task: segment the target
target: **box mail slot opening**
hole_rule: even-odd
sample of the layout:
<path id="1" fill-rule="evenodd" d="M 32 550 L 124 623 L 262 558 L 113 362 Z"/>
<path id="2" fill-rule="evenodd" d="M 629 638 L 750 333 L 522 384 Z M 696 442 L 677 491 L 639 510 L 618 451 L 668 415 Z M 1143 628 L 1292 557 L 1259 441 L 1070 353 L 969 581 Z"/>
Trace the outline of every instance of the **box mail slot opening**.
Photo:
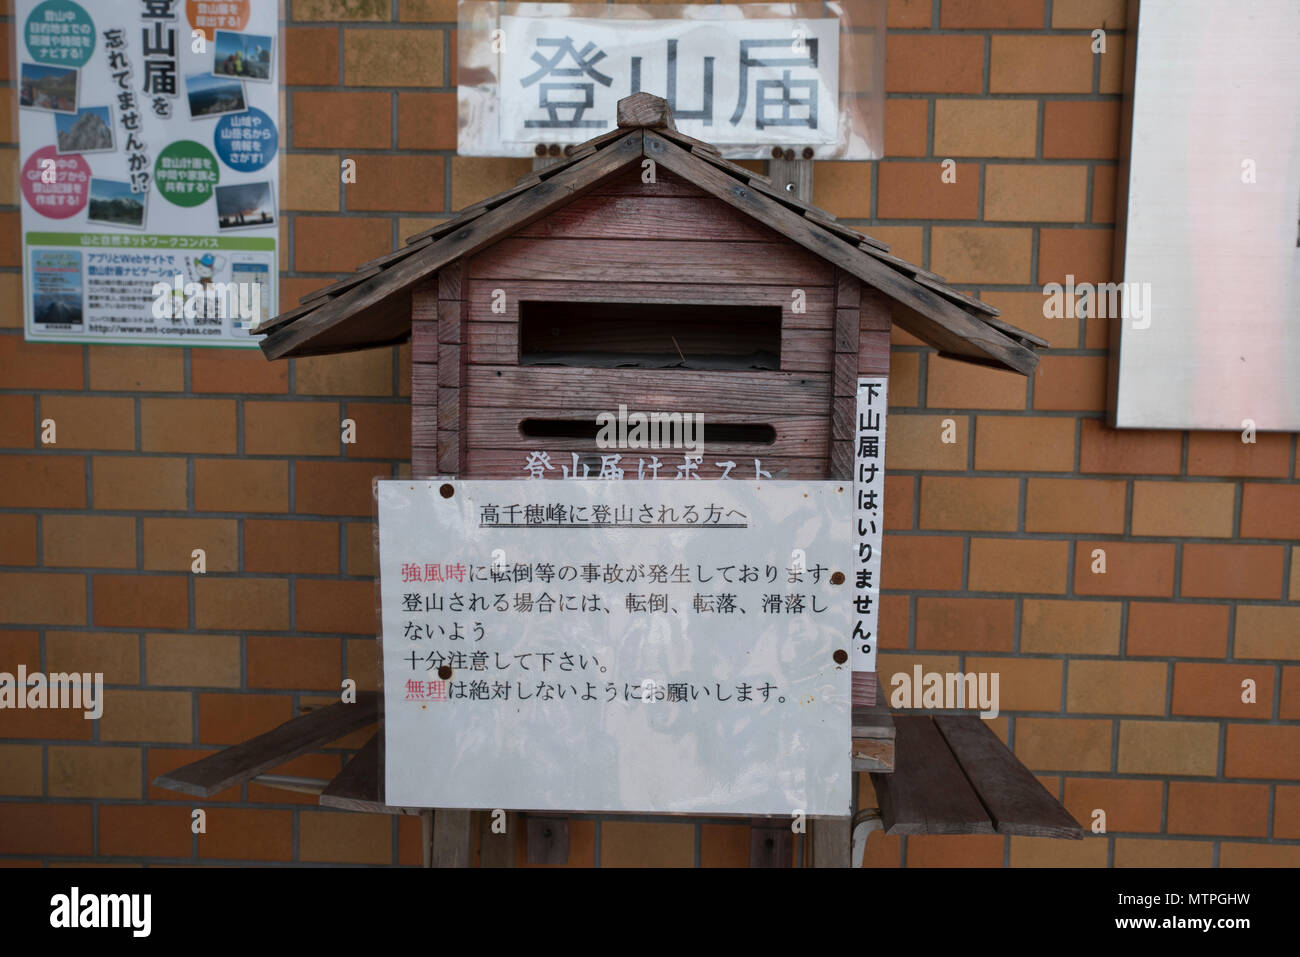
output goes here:
<path id="1" fill-rule="evenodd" d="M 529 438 L 564 439 L 595 441 L 602 426 L 593 419 L 530 418 L 522 420 L 519 424 L 520 435 Z M 711 423 L 706 421 L 703 428 L 702 444 L 715 446 L 724 445 L 751 444 L 761 446 L 770 446 L 776 442 L 776 430 L 772 425 L 760 423 Z M 673 426 L 672 421 L 665 421 L 659 433 L 666 434 Z"/>
<path id="2" fill-rule="evenodd" d="M 657 303 L 524 301 L 520 303 L 520 364 L 610 368 L 740 370 L 776 370 L 780 369 L 781 309 L 777 306 L 751 306 Z"/>

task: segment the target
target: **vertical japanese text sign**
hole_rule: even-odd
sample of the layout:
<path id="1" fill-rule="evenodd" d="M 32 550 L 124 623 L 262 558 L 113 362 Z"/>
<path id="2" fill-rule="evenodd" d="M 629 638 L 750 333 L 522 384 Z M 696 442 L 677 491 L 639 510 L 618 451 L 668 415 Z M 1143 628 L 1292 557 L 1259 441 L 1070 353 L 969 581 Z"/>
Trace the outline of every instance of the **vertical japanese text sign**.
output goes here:
<path id="1" fill-rule="evenodd" d="M 855 621 L 853 635 L 852 663 L 854 672 L 872 672 L 876 671 L 877 631 L 879 613 L 887 395 L 887 379 L 883 377 L 859 377 L 857 387 L 854 489 L 854 513 L 856 546 L 855 589 Z"/>

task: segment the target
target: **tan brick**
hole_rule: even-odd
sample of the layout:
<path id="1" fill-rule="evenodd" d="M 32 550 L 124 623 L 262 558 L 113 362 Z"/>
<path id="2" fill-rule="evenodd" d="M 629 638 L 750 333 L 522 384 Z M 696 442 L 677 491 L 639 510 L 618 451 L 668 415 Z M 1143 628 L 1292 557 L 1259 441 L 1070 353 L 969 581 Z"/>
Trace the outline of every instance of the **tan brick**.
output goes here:
<path id="1" fill-rule="evenodd" d="M 87 623 L 85 576 L 80 574 L 18 573 L 0 573 L 0 624 L 83 625 Z"/>
<path id="2" fill-rule="evenodd" d="M 379 690 L 380 657 L 378 645 L 373 639 L 346 639 L 345 643 L 347 659 L 343 677 L 355 680 L 359 689 L 366 690 Z"/>
<path id="3" fill-rule="evenodd" d="M 1278 599 L 1282 598 L 1284 548 L 1280 546 L 1189 543 L 1183 546 L 1181 593 L 1183 597 L 1264 599 Z"/>
<path id="4" fill-rule="evenodd" d="M 527 159 L 470 157 L 452 157 L 452 171 L 451 184 L 452 200 L 451 209 L 457 211 L 512 187 L 517 179 L 528 174 L 531 169 L 531 162 Z"/>
<path id="5" fill-rule="evenodd" d="M 601 824 L 601 867 L 673 867 L 690 866 L 694 858 L 694 824 L 607 820 Z"/>
<path id="6" fill-rule="evenodd" d="M 886 100 L 884 130 L 887 155 L 895 157 L 902 156 L 923 156 L 927 153 L 928 131 L 928 102 L 923 99 L 906 99 L 892 98 Z"/>
<path id="7" fill-rule="evenodd" d="M 1275 791 L 1273 837 L 1283 839 L 1300 839 L 1300 787 L 1288 786 L 1276 786 Z"/>
<path id="8" fill-rule="evenodd" d="M 295 509 L 299 514 L 370 516 L 373 510 L 372 482 L 375 477 L 390 478 L 390 469 L 381 463 L 299 461 L 295 467 Z"/>
<path id="9" fill-rule="evenodd" d="M 1081 841 L 1062 841 L 1057 839 L 1011 836 L 1010 841 L 1010 866 L 1015 867 L 1027 867 L 1031 868 L 1052 867 L 1075 868 L 1090 867 L 1101 868 L 1107 865 L 1108 842 L 1105 838 L 1089 837 Z"/>
<path id="10" fill-rule="evenodd" d="M 129 392 L 184 392 L 184 355 L 182 350 L 168 347 L 144 348 L 137 346 L 108 346 L 94 345 L 89 348 L 89 374 L 90 388 L 94 390 Z"/>
<path id="11" fill-rule="evenodd" d="M 345 446 L 348 458 L 388 458 L 406 462 L 411 456 L 411 407 L 407 404 L 349 402 L 344 413 L 355 425 L 355 442 Z"/>
<path id="12" fill-rule="evenodd" d="M 17 854 L 90 856 L 93 852 L 93 810 L 90 805 L 23 803 L 2 803 L 0 807 L 0 828 L 6 836 L 6 853 Z"/>
<path id="13" fill-rule="evenodd" d="M 871 236 L 890 245 L 892 254 L 909 262 L 919 264 L 924 259 L 924 230 L 918 226 L 898 226 L 880 225 L 873 225 L 869 227 Z"/>
<path id="14" fill-rule="evenodd" d="M 1031 100 L 999 100 L 943 99 L 935 99 L 934 156 L 939 157 L 1014 157 L 1033 158 L 1036 153 L 1037 127 L 1037 103 Z"/>
<path id="15" fill-rule="evenodd" d="M 31 448 L 36 444 L 35 407 L 34 397 L 30 395 L 0 395 L 0 448 Z"/>
<path id="16" fill-rule="evenodd" d="M 1116 214 L 1117 174 L 1117 167 L 1097 165 L 1093 167 L 1093 195 L 1090 222 L 1098 224 L 1114 223 Z M 1097 340 L 1090 339 L 1087 348 L 1108 348 L 1108 332 L 1105 321 L 1099 320 L 1089 323 L 1090 330 L 1094 329 L 1098 335 Z"/>
<path id="17" fill-rule="evenodd" d="M 1137 481 L 1134 485 L 1132 531 L 1134 535 L 1158 537 L 1232 537 L 1235 487 L 1232 483 L 1201 482 Z"/>
<path id="18" fill-rule="evenodd" d="M 361 351 L 293 360 L 296 395 L 392 396 L 393 392 L 392 354 L 390 349 L 372 349 Z"/>
<path id="19" fill-rule="evenodd" d="M 1094 821 L 1094 812 L 1099 809 L 1105 813 L 1105 825 L 1107 832 L 1160 832 L 1162 828 L 1163 782 L 1154 780 L 1128 780 L 1112 778 L 1066 778 L 1063 805 L 1085 828 L 1090 829 Z"/>
<path id="20" fill-rule="evenodd" d="M 1116 101 L 1048 101 L 1044 106 L 1044 123 L 1043 154 L 1045 158 L 1117 159 L 1118 155 L 1120 116 L 1120 104 Z"/>
<path id="21" fill-rule="evenodd" d="M 972 538 L 970 545 L 969 572 L 969 588 L 973 591 L 1033 592 L 1063 594 L 1066 590 L 1069 546 L 1067 542 L 996 538 Z"/>
<path id="22" fill-rule="evenodd" d="M 306 862 L 346 863 L 379 865 L 392 864 L 392 819 L 386 815 L 364 815 L 346 812 L 305 811 L 299 815 L 299 860 Z"/>
<path id="23" fill-rule="evenodd" d="M 146 398 L 141 400 L 141 448 L 147 452 L 187 452 L 232 453 L 236 451 L 236 413 L 234 401 L 221 399 L 154 399 Z"/>
<path id="24" fill-rule="evenodd" d="M 200 693 L 199 698 L 199 741 L 205 744 L 227 745 L 242 742 L 272 729 L 294 717 L 295 713 L 292 696 L 238 693 Z"/>
<path id="25" fill-rule="evenodd" d="M 1165 712 L 1167 665 L 1162 662 L 1140 662 L 1079 659 L 1070 662 L 1067 681 L 1067 711 L 1100 714 L 1134 714 L 1159 715 Z"/>
<path id="26" fill-rule="evenodd" d="M 1121 720 L 1120 725 L 1118 771 L 1123 774 L 1190 775 L 1208 776 L 1216 773 L 1218 754 L 1219 724 L 1209 722 L 1158 721 Z"/>
<path id="27" fill-rule="evenodd" d="M 1129 475 L 1178 474 L 1181 468 L 1182 433 L 1163 430 L 1112 430 L 1099 420 L 1083 419 L 1081 423 L 1080 472 L 1088 473 L 1112 473 Z"/>
<path id="28" fill-rule="evenodd" d="M 391 5 L 387 0 L 291 0 L 293 19 L 299 21 L 386 21 L 390 19 Z"/>
<path id="29" fill-rule="evenodd" d="M 974 835 L 917 834 L 909 837 L 906 846 L 906 863 L 908 868 L 939 867 L 1001 867 L 1005 838 L 998 834 Z"/>
<path id="30" fill-rule="evenodd" d="M 6 389 L 54 390 L 61 389 L 81 389 L 83 384 L 82 346 L 33 342 L 26 342 L 21 334 L 0 334 L 0 380 Z"/>
<path id="31" fill-rule="evenodd" d="M 1107 407 L 1107 359 L 1103 356 L 1048 356 L 1044 357 L 1034 374 L 1034 408 L 1039 410 L 1058 411 L 1104 411 Z"/>
<path id="32" fill-rule="evenodd" d="M 887 27 L 894 28 L 930 27 L 931 23 L 932 4 L 927 0 L 889 0 L 887 8 Z"/>
<path id="33" fill-rule="evenodd" d="M 994 93 L 1087 93 L 1092 89 L 1093 58 L 1090 36 L 1074 36 L 994 35 L 991 40 L 989 90 Z"/>
<path id="34" fill-rule="evenodd" d="M 140 627 L 185 628 L 188 623 L 188 594 L 186 578 L 175 575 L 126 575 L 98 574 L 91 577 L 94 596 L 94 625 L 110 627 Z"/>
<path id="35" fill-rule="evenodd" d="M 931 229 L 931 268 L 947 277 L 949 282 L 968 283 L 1024 284 L 1028 281 L 1032 252 L 1033 233 L 1030 229 L 1014 227 L 978 227 L 936 226 Z"/>
<path id="36" fill-rule="evenodd" d="M 882 219 L 977 219 L 979 215 L 979 169 L 975 163 L 954 164 L 949 171 L 937 159 L 921 162 L 885 162 L 880 164 L 877 203 L 877 216 Z"/>
<path id="37" fill-rule="evenodd" d="M 444 209 L 444 159 L 439 156 L 386 156 L 378 154 L 367 154 L 357 158 L 356 179 L 346 187 L 346 203 L 349 210 L 432 212 Z"/>
<path id="38" fill-rule="evenodd" d="M 114 457 L 96 456 L 91 461 L 93 480 L 94 506 L 100 509 L 127 510 L 183 510 L 187 508 L 188 486 L 187 463 L 184 458 L 138 457 Z"/>
<path id="39" fill-rule="evenodd" d="M 1198 716 L 1216 716 L 1265 719 L 1272 717 L 1274 693 L 1274 677 L 1272 668 L 1258 665 L 1239 665 L 1181 662 L 1175 665 L 1172 713 L 1177 715 Z M 1243 684 L 1248 680 L 1254 682 L 1254 702 L 1248 703 L 1242 700 L 1246 694 Z"/>
<path id="40" fill-rule="evenodd" d="M 318 28 L 289 28 L 284 31 L 285 43 L 285 82 L 290 85 L 332 85 L 338 82 L 338 28 L 322 27 Z"/>
<path id="41" fill-rule="evenodd" d="M 931 408 L 963 408 L 1019 410 L 1026 408 L 1026 378 L 1015 373 L 942 357 L 935 353 L 928 355 L 926 405 Z"/>
<path id="42" fill-rule="evenodd" d="M 320 638 L 249 636 L 247 640 L 248 684 L 249 688 L 272 688 L 334 690 L 340 687 L 341 677 L 338 639 Z"/>
<path id="43" fill-rule="evenodd" d="M 1025 653 L 1072 654 L 1115 654 L 1119 651 L 1122 607 L 1119 602 L 1075 601 L 1025 599 L 1023 603 L 1020 650 Z"/>
<path id="44" fill-rule="evenodd" d="M 951 650 L 1012 651 L 1014 637 L 1014 604 L 1011 600 L 967 598 L 921 597 L 917 599 L 916 646 L 918 650 Z"/>
<path id="45" fill-rule="evenodd" d="M 1074 589 L 1078 595 L 1106 595 L 1172 598 L 1173 590 L 1175 546 L 1171 544 L 1118 541 L 1079 541 L 1076 546 Z M 1094 567 L 1100 568 L 1103 560 L 1105 571 L 1093 571 Z M 1095 550 L 1100 550 L 1104 555 L 1094 557 Z"/>
<path id="46" fill-rule="evenodd" d="M 940 15 L 940 26 L 945 29 L 1038 29 L 1044 25 L 1044 0 L 1010 0 L 994 5 L 990 5 L 979 0 L 943 0 Z"/>
<path id="47" fill-rule="evenodd" d="M 391 94 L 387 92 L 343 92 L 303 91 L 292 93 L 294 121 L 292 129 L 293 146 L 299 148 L 352 149 L 389 149 L 392 142 L 391 111 Z M 299 227 L 305 220 L 298 219 Z"/>
<path id="48" fill-rule="evenodd" d="M 1086 217 L 1087 167 L 1058 165 L 1045 166 L 989 164 L 985 171 L 984 214 L 985 221 L 1015 221 L 1082 222 Z"/>
<path id="49" fill-rule="evenodd" d="M 1110 769 L 1112 721 L 1108 720 L 1021 717 L 1016 719 L 1015 754 L 1029 769 L 1038 771 L 1059 770 L 1105 771 Z"/>
<path id="50" fill-rule="evenodd" d="M 961 588 L 962 563 L 962 539 L 953 537 L 892 535 L 886 533 L 881 551 L 890 553 L 890 562 L 885 564 L 882 571 L 882 587 L 892 590 L 957 590 Z"/>
<path id="51" fill-rule="evenodd" d="M 239 570 L 237 553 L 238 523 L 233 519 L 144 518 L 143 524 L 144 568 L 148 570 L 191 571 L 196 560 L 192 553 L 196 549 L 203 549 L 206 572 L 227 572 Z"/>
<path id="52" fill-rule="evenodd" d="M 988 478 L 927 476 L 921 478 L 920 528 L 928 529 L 995 531 L 1015 531 L 1018 523 L 1019 481 L 1013 478 Z"/>
<path id="53" fill-rule="evenodd" d="M 1240 432 L 1215 432 L 1193 431 L 1188 434 L 1188 475 L 1244 476 L 1284 478 L 1290 475 L 1291 434 L 1267 433 L 1257 434 L 1253 443 L 1242 442 Z"/>
<path id="54" fill-rule="evenodd" d="M 867 163 L 824 161 L 817 164 L 813 190 L 813 203 L 841 218 L 867 218 L 871 216 L 870 205 L 872 165 Z"/>
<path id="55" fill-rule="evenodd" d="M 145 638 L 147 672 L 150 685 L 193 687 L 239 687 L 241 679 L 240 639 L 234 635 L 148 634 Z"/>
<path id="56" fill-rule="evenodd" d="M 338 275 L 352 272 L 358 261 L 366 261 L 391 251 L 393 247 L 392 222 L 386 218 L 351 216 L 319 216 L 298 216 L 295 221 L 295 240 L 294 267 L 297 271 L 326 273 Z"/>
<path id="57" fill-rule="evenodd" d="M 136 519 L 127 516 L 77 515 L 48 514 L 42 520 L 44 565 L 55 567 L 136 568 Z"/>
<path id="58" fill-rule="evenodd" d="M 198 855 L 201 859 L 236 860 L 250 860 L 288 862 L 293 858 L 293 811 L 282 810 L 216 807 L 207 809 L 207 831 L 197 837 Z"/>
<path id="59" fill-rule="evenodd" d="M 11 796 L 43 796 L 43 750 L 41 746 L 33 745 L 0 744 L 0 795 Z"/>
<path id="60" fill-rule="evenodd" d="M 1265 837 L 1268 829 L 1269 788 L 1264 785 L 1235 784 L 1219 782 L 1201 782 L 1171 781 L 1169 787 L 1169 806 L 1167 832 L 1173 834 L 1227 835 L 1253 837 Z"/>
<path id="61" fill-rule="evenodd" d="M 375 575 L 374 542 L 374 527 L 372 523 L 350 522 L 346 524 L 347 575 L 371 576 Z"/>
<path id="62" fill-rule="evenodd" d="M 131 450 L 135 448 L 135 416 L 133 399 L 96 396 L 46 395 L 41 400 L 42 430 L 46 419 L 54 419 L 56 447 L 63 449 Z"/>
<path id="63" fill-rule="evenodd" d="M 34 566 L 37 561 L 37 543 L 36 516 L 32 514 L 0 514 L 0 565 L 11 566 L 19 565 Z"/>
<path id="64" fill-rule="evenodd" d="M 917 406 L 919 397 L 919 377 L 921 356 L 917 353 L 891 349 L 888 400 L 889 408 L 904 408 Z"/>
<path id="65" fill-rule="evenodd" d="M 1071 418 L 980 415 L 976 424 L 975 467 L 984 470 L 1027 471 L 1072 471 L 1074 466 L 1075 420 Z"/>
<path id="66" fill-rule="evenodd" d="M 46 666 L 49 673 L 103 673 L 105 683 L 132 684 L 138 683 L 140 675 L 138 635 L 101 632 L 78 632 L 46 631 Z"/>
<path id="67" fill-rule="evenodd" d="M 283 579 L 251 578 L 197 578 L 194 583 L 195 605 L 195 627 L 199 629 L 223 629 L 267 631 L 288 629 L 289 625 L 289 582 Z"/>
<path id="68" fill-rule="evenodd" d="M 1038 478 L 1030 477 L 1027 483 L 1025 529 L 1031 532 L 1064 532 L 1106 534 L 1123 534 L 1127 483 L 1119 481 Z"/>
<path id="69" fill-rule="evenodd" d="M 150 691 L 110 689 L 105 692 L 104 714 L 100 722 L 100 738 L 105 741 L 191 742 L 193 738 L 192 716 L 193 700 L 190 691 Z"/>
<path id="70" fill-rule="evenodd" d="M 359 634 L 375 634 L 378 626 L 376 619 L 374 583 L 370 581 L 334 581 L 311 579 L 299 579 L 295 585 L 295 623 L 298 628 L 309 631 L 340 632 Z"/>
<path id="71" fill-rule="evenodd" d="M 398 94 L 398 148 L 406 150 L 455 150 L 457 143 L 457 97 L 455 93 L 421 93 L 403 92 Z M 442 209 L 442 197 L 440 188 L 437 208 Z"/>
<path id="72" fill-rule="evenodd" d="M 1062 663 L 1059 659 L 1007 657 L 976 658 L 967 656 L 964 663 L 966 672 L 999 674 L 999 706 L 1001 711 L 1045 711 L 1054 712 L 1059 710 L 1062 684 Z"/>
<path id="73" fill-rule="evenodd" d="M 339 569 L 339 526 L 335 522 L 251 520 L 245 521 L 244 536 L 245 570 L 252 572 L 292 572 L 310 574 L 336 574 Z"/>
<path id="74" fill-rule="evenodd" d="M 101 805 L 99 812 L 99 854 L 107 856 L 189 858 L 191 849 L 191 813 L 189 808 L 181 807 L 125 805 Z"/>
<path id="75" fill-rule="evenodd" d="M 392 30 L 344 29 L 344 83 L 351 87 L 438 87 L 444 85 L 443 64 L 443 31 L 423 29 Z"/>
<path id="76" fill-rule="evenodd" d="M 984 41 L 980 37 L 904 34 L 891 33 L 887 36 L 886 55 L 886 90 L 892 93 L 913 92 L 980 93 L 983 85 Z"/>
<path id="77" fill-rule="evenodd" d="M 341 435 L 341 420 L 338 403 L 317 401 L 297 402 L 261 402 L 245 401 L 244 406 L 244 452 L 250 455 L 337 455 L 340 449 Z"/>
<path id="78" fill-rule="evenodd" d="M 1281 606 L 1243 605 L 1237 607 L 1233 646 L 1235 658 L 1283 659 L 1294 660 L 1300 659 L 1300 606 L 1292 605 Z M 1224 627 L 1226 631 L 1226 607 Z M 1296 555 L 1291 557 L 1294 564 Z"/>
<path id="79" fill-rule="evenodd" d="M 289 504 L 288 483 L 289 471 L 287 462 L 272 460 L 241 461 L 217 459 L 197 459 L 194 463 L 195 489 L 195 508 L 200 511 L 255 512 L 287 512 Z"/>
<path id="80" fill-rule="evenodd" d="M 141 754 L 139 748 L 100 746 L 49 746 L 48 792 L 50 797 L 140 798 L 142 789 Z"/>
<path id="81" fill-rule="evenodd" d="M 1285 539 L 1300 539 L 1300 484 L 1283 485 L 1277 484 L 1245 483 L 1242 491 L 1241 536 L 1248 538 Z"/>
<path id="82" fill-rule="evenodd" d="M 1222 657 L 1226 654 L 1229 613 L 1228 605 L 1220 605 L 1134 601 L 1130 603 L 1126 649 L 1129 656 L 1138 655 L 1200 657 Z"/>
<path id="83" fill-rule="evenodd" d="M 1123 35 L 1109 35 L 1105 53 L 1096 55 L 1100 62 L 1098 89 L 1099 94 L 1117 94 L 1123 92 L 1123 73 L 1125 58 L 1125 39 Z"/>
<path id="84" fill-rule="evenodd" d="M 288 391 L 288 364 L 282 361 L 270 362 L 256 349 L 210 349 L 194 350 L 191 356 L 191 380 L 193 393 L 283 394 Z"/>
<path id="85" fill-rule="evenodd" d="M 1220 844 L 1220 867 L 1227 868 L 1266 867 L 1287 868 L 1294 869 L 1300 866 L 1300 847 L 1288 845 L 1249 843 L 1238 843 L 1225 841 Z"/>
<path id="86" fill-rule="evenodd" d="M 1039 258 L 1038 283 L 1065 282 L 1072 275 L 1076 284 L 1109 282 L 1115 278 L 1112 256 L 1113 230 L 1089 228 L 1044 228 L 1039 231 Z"/>
<path id="87" fill-rule="evenodd" d="M 1115 840 L 1114 867 L 1208 868 L 1213 866 L 1214 843 L 1210 841 L 1187 841 L 1120 837 Z"/>
<path id="88" fill-rule="evenodd" d="M 886 446 L 886 471 L 917 469 L 965 471 L 968 454 L 969 420 L 968 416 L 920 415 L 895 415 L 890 417 L 888 439 Z M 943 440 L 949 432 L 949 422 L 954 442 L 948 443 Z"/>
<path id="89" fill-rule="evenodd" d="M 1126 17 L 1126 0 L 1053 0 L 1051 26 L 1055 29 L 1089 29 L 1103 28 L 1109 31 L 1125 29 Z"/>
<path id="90" fill-rule="evenodd" d="M 331 155 L 307 154 L 290 154 L 285 157 L 285 176 L 283 208 L 287 210 L 335 212 L 339 209 L 341 166 L 339 158 Z"/>
<path id="91" fill-rule="evenodd" d="M 81 456 L 47 454 L 5 455 L 4 469 L 0 471 L 0 508 L 82 508 L 85 504 L 85 459 Z"/>
<path id="92" fill-rule="evenodd" d="M 1230 724 L 1227 731 L 1224 776 L 1231 778 L 1271 778 L 1300 779 L 1300 725 L 1276 725 Z"/>

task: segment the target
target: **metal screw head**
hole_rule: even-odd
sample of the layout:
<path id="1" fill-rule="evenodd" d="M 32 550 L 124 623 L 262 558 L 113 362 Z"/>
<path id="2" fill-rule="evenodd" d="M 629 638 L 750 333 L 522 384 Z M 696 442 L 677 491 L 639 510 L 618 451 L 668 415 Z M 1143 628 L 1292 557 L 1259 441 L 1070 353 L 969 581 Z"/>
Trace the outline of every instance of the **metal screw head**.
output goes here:
<path id="1" fill-rule="evenodd" d="M 539 144 L 535 148 L 534 152 L 536 156 L 540 157 L 546 155 L 547 149 L 546 144 Z"/>
<path id="2" fill-rule="evenodd" d="M 805 147 L 802 151 L 802 159 L 812 159 L 814 155 L 814 150 L 810 147 Z"/>
<path id="3" fill-rule="evenodd" d="M 454 486 L 449 483 L 443 483 L 439 490 L 442 497 L 446 498 L 450 498 L 454 496 L 455 492 Z"/>
<path id="4" fill-rule="evenodd" d="M 844 573 L 840 571 L 835 571 L 830 578 L 831 585 L 839 585 L 844 583 L 845 577 Z"/>
<path id="5" fill-rule="evenodd" d="M 784 157 L 787 161 L 792 160 L 796 157 L 793 149 L 787 148 L 784 152 Z"/>
<path id="6" fill-rule="evenodd" d="M 842 665 L 848 661 L 848 654 L 842 648 L 833 652 L 833 659 L 836 664 Z"/>
<path id="7" fill-rule="evenodd" d="M 771 152 L 772 158 L 777 159 L 781 159 L 783 155 L 783 150 L 779 147 L 773 147 Z"/>
<path id="8" fill-rule="evenodd" d="M 561 148 L 559 144 L 551 144 L 549 148 L 549 155 L 554 156 L 559 156 L 561 153 Z"/>
<path id="9" fill-rule="evenodd" d="M 441 680 L 449 680 L 452 676 L 453 672 L 451 666 L 443 665 L 438 668 L 438 675 Z"/>

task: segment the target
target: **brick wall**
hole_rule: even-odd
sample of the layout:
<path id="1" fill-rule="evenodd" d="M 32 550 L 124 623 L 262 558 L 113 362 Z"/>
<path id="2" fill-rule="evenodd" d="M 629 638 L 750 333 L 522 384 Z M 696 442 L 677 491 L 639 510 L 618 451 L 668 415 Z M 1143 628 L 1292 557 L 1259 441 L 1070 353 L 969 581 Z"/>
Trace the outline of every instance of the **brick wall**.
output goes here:
<path id="1" fill-rule="evenodd" d="M 1104 808 L 1109 833 L 1074 842 L 995 837 L 871 837 L 868 864 L 1300 865 L 1300 613 L 1299 496 L 1294 435 L 1265 435 L 1245 446 L 1234 433 L 1114 432 L 1104 427 L 1106 331 L 1102 323 L 1042 318 L 1044 282 L 1110 280 L 1124 0 L 890 0 L 886 162 L 817 164 L 815 201 L 1001 308 L 1006 319 L 1053 341 L 1034 380 L 942 360 L 899 331 L 893 347 L 882 670 L 999 670 L 1004 713 L 993 727 L 1086 826 Z M 61 711 L 0 713 L 0 863 L 25 865 L 74 860 L 419 864 L 418 821 L 317 810 L 311 797 L 248 785 L 207 801 L 207 835 L 189 834 L 190 801 L 149 785 L 157 774 L 271 727 L 334 694 L 344 676 L 375 686 L 368 479 L 402 473 L 409 460 L 409 353 L 406 347 L 276 364 L 242 351 L 27 345 L 22 336 L 15 146 L 2 147 L 0 365 L 0 669 L 103 671 L 110 688 L 100 723 Z M 462 206 L 514 183 L 529 161 L 455 158 L 453 0 L 290 0 L 287 19 L 282 307 Z M 748 829 L 716 820 L 576 820 L 573 864 L 742 863 L 748 859 Z M 290 774 L 329 778 L 364 737 L 358 734 L 284 768 Z M 11 84 L 11 14 L 3 26 L 3 81 Z M 37 423 L 57 420 L 58 446 L 42 447 Z M 192 548 L 207 550 L 207 575 L 189 574 Z M 340 184 L 341 159 L 357 160 L 357 184 Z M 357 421 L 357 445 L 341 445 L 341 419 Z M 1092 55 L 1089 32 L 1106 27 L 1107 53 Z M 956 160 L 957 182 L 940 183 L 941 160 Z M 1107 574 L 1090 572 L 1095 548 L 1106 550 Z M 1244 678 L 1257 683 L 1257 703 L 1241 703 Z M 938 441 L 944 419 L 955 422 L 957 443 Z"/>

